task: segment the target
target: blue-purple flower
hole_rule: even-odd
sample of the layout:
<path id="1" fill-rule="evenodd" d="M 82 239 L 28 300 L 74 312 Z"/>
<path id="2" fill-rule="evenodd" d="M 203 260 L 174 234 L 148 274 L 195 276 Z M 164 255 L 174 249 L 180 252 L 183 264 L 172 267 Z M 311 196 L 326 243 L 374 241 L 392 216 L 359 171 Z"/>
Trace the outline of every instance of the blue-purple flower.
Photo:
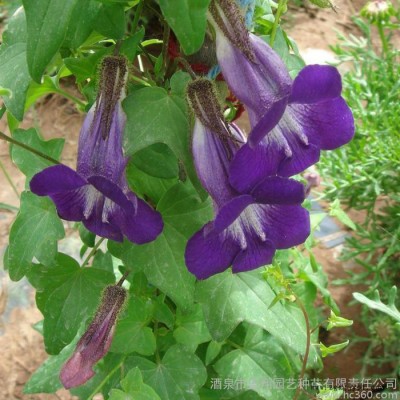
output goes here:
<path id="1" fill-rule="evenodd" d="M 247 144 L 239 151 L 232 164 L 230 172 L 232 185 L 240 192 L 247 191 L 266 176 L 278 175 L 287 177 L 297 174 L 319 160 L 320 150 L 329 150 L 334 149 L 350 141 L 354 134 L 354 121 L 351 111 L 341 96 L 341 78 L 335 67 L 315 65 L 305 67 L 293 82 L 283 62 L 270 46 L 261 39 L 248 32 L 234 2 L 227 0 L 212 0 L 210 8 L 211 20 L 216 31 L 217 58 L 225 79 L 233 93 L 246 107 L 250 118 L 251 130 Z"/>
<path id="2" fill-rule="evenodd" d="M 189 83 L 188 94 L 190 103 L 195 113 L 196 119 L 193 134 L 192 149 L 195 165 L 199 178 L 213 200 L 216 218 L 207 224 L 189 239 L 185 253 L 185 258 L 188 269 L 200 280 L 220 272 L 232 266 L 233 272 L 241 272 L 256 268 L 271 262 L 276 250 L 287 248 L 303 243 L 308 236 L 310 229 L 308 212 L 300 206 L 305 196 L 303 185 L 297 181 L 280 177 L 267 177 L 245 194 L 238 193 L 229 183 L 228 176 L 230 163 L 239 149 L 244 145 L 245 139 L 239 128 L 232 124 L 227 124 L 224 120 L 210 81 L 204 79 Z"/>
<path id="3" fill-rule="evenodd" d="M 62 367 L 60 374 L 60 379 L 63 385 L 67 389 L 82 385 L 94 376 L 93 366 L 107 353 L 111 344 L 117 318 L 126 300 L 127 294 L 124 288 L 118 285 L 113 285 L 105 288 L 103 297 L 93 320 L 79 341 L 73 354 Z"/>
<path id="4" fill-rule="evenodd" d="M 267 175 L 277 175 L 287 177 L 300 173 L 319 160 L 321 150 L 331 150 L 339 147 L 350 141 L 354 134 L 354 121 L 351 111 L 341 96 L 341 78 L 335 67 L 327 66 L 312 65 L 304 68 L 293 82 L 291 94 L 288 100 L 284 113 L 278 122 L 266 132 L 263 126 L 263 120 L 253 127 L 247 144 L 240 149 L 231 165 L 230 172 L 230 182 L 238 191 L 246 191 Z"/>
<path id="5" fill-rule="evenodd" d="M 89 111 L 81 129 L 78 148 L 77 172 L 64 165 L 57 165 L 47 168 L 34 176 L 30 183 L 31 192 L 41 196 L 49 196 L 53 201 L 61 218 L 72 221 L 82 221 L 86 228 L 97 235 L 117 241 L 122 241 L 124 236 L 134 243 L 141 244 L 154 240 L 162 231 L 163 225 L 160 214 L 139 198 L 129 188 L 126 180 L 125 171 L 128 158 L 123 155 L 122 140 L 126 119 L 121 103 L 125 95 L 125 86 L 127 75 L 127 66 L 124 57 L 107 57 L 103 59 L 99 91 L 96 102 Z"/>

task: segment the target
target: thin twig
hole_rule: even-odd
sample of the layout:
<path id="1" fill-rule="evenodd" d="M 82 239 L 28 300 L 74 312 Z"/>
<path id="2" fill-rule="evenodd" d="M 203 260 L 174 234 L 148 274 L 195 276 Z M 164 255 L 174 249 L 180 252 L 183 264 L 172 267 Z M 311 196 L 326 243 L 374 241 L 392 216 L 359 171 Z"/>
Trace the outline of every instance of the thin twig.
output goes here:
<path id="1" fill-rule="evenodd" d="M 83 262 L 81 266 L 82 268 L 86 266 L 90 259 L 97 251 L 102 243 L 105 239 L 104 237 L 103 237 L 98 240 L 98 241 L 92 249 L 88 255 Z"/>
<path id="2" fill-rule="evenodd" d="M 309 320 L 308 315 L 304 306 L 300 299 L 296 296 L 296 302 L 299 306 L 303 314 L 305 320 L 306 328 L 307 339 L 306 344 L 306 348 L 302 365 L 302 367 L 299 378 L 299 386 L 298 386 L 295 394 L 293 400 L 297 400 L 301 392 L 302 387 L 301 386 L 301 382 L 303 381 L 309 356 L 310 347 L 311 343 L 311 337 L 310 324 Z"/>
<path id="3" fill-rule="evenodd" d="M 38 150 L 34 149 L 34 148 L 19 141 L 7 135 L 0 131 L 0 138 L 8 142 L 18 146 L 26 150 L 43 158 L 55 164 L 59 164 L 61 163 L 57 160 Z"/>
<path id="4" fill-rule="evenodd" d="M 125 272 L 120 279 L 117 284 L 117 286 L 122 286 L 123 283 L 127 277 L 130 273 L 132 271 L 129 270 L 125 271 Z"/>
<path id="5" fill-rule="evenodd" d="M 176 57 L 176 60 L 183 65 L 184 69 L 189 73 L 193 81 L 197 79 L 197 76 L 191 67 L 187 60 L 181 57 Z"/>
<path id="6" fill-rule="evenodd" d="M 135 13 L 134 19 L 132 23 L 132 27 L 131 30 L 133 34 L 136 32 L 141 14 L 143 9 L 144 4 L 144 0 L 141 0 L 137 6 Z"/>

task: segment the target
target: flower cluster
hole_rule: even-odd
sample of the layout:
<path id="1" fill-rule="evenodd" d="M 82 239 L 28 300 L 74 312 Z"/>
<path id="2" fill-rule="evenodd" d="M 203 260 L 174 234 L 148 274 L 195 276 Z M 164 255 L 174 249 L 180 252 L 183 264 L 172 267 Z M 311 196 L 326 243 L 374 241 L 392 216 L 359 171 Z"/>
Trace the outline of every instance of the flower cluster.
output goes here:
<path id="1" fill-rule="evenodd" d="M 196 118 L 193 134 L 192 150 L 195 164 L 201 182 L 214 201 L 215 219 L 207 224 L 188 241 L 185 256 L 187 267 L 199 279 L 204 279 L 231 266 L 234 272 L 247 271 L 271 262 L 276 249 L 285 249 L 304 242 L 310 231 L 308 212 L 301 206 L 306 194 L 304 186 L 290 177 L 301 172 L 318 161 L 321 151 L 334 149 L 350 141 L 354 134 L 354 123 L 351 111 L 341 96 L 341 78 L 336 69 L 329 66 L 313 65 L 305 67 L 292 81 L 283 62 L 267 43 L 247 31 L 238 7 L 232 0 L 212 0 L 210 4 L 210 21 L 216 31 L 216 55 L 225 80 L 233 93 L 245 106 L 250 119 L 251 131 L 247 139 L 236 125 L 225 122 L 210 81 L 200 80 L 189 85 L 188 98 Z"/>

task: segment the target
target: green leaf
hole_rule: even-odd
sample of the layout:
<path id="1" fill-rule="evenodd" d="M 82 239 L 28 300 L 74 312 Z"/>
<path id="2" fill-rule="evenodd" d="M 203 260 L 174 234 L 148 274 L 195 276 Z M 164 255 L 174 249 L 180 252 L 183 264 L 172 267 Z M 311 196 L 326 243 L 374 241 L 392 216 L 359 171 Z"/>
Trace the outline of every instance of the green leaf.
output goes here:
<path id="1" fill-rule="evenodd" d="M 177 309 L 176 320 L 176 328 L 173 333 L 174 336 L 177 342 L 186 346 L 190 351 L 195 352 L 199 344 L 210 341 L 211 337 L 204 319 L 203 311 L 200 305 L 196 303 L 195 309 L 189 313 L 183 314 L 178 307 Z"/>
<path id="2" fill-rule="evenodd" d="M 179 172 L 178 165 L 178 160 L 170 148 L 166 145 L 162 143 L 156 143 L 138 151 L 132 158 L 132 163 L 138 168 L 147 174 L 151 176 L 165 179 L 169 179 L 177 177 Z"/>
<path id="3" fill-rule="evenodd" d="M 60 381 L 59 376 L 62 365 L 69 359 L 73 352 L 78 341 L 82 335 L 84 330 L 82 325 L 73 340 L 57 355 L 49 357 L 32 375 L 24 387 L 24 393 L 54 393 L 59 389 L 63 387 Z"/>
<path id="4" fill-rule="evenodd" d="M 338 352 L 342 350 L 348 346 L 349 342 L 349 340 L 346 341 L 342 343 L 332 345 L 327 347 L 322 343 L 319 344 L 320 349 L 322 357 L 327 357 L 327 356 Z"/>
<path id="5" fill-rule="evenodd" d="M 27 35 L 26 20 L 25 12 L 23 8 L 18 8 L 16 12 L 8 19 L 7 30 L 3 34 L 3 43 L 10 45 L 17 43 L 26 43 L 27 39 Z"/>
<path id="6" fill-rule="evenodd" d="M 69 23 L 74 9 L 79 0 L 22 0 L 25 10 L 27 22 L 27 58 L 30 75 L 36 82 L 40 83 L 43 74 L 47 66 L 58 51 L 66 35 Z"/>
<path id="7" fill-rule="evenodd" d="M 121 380 L 121 385 L 123 390 L 116 389 L 112 389 L 109 399 L 110 400 L 161 400 L 153 388 L 143 383 L 142 375 L 139 368 L 135 368 L 130 370 L 124 379 Z"/>
<path id="8" fill-rule="evenodd" d="M 140 150 L 149 146 L 155 143 L 164 143 L 172 150 L 177 158 L 183 161 L 188 175 L 196 189 L 200 193 L 204 200 L 205 195 L 194 169 L 190 148 L 189 138 L 190 136 L 186 104 L 185 99 L 174 94 L 168 94 L 163 88 L 155 87 L 146 87 L 133 92 L 123 101 L 123 107 L 127 116 L 127 122 L 125 130 L 125 149 L 128 155 L 133 155 Z"/>
<path id="9" fill-rule="evenodd" d="M 379 291 L 375 290 L 373 294 L 371 299 L 360 293 L 354 292 L 353 296 L 356 300 L 372 309 L 378 310 L 388 315 L 393 318 L 400 323 L 400 312 L 396 306 L 397 287 L 393 286 L 390 290 L 388 297 L 388 305 L 386 305 L 382 302 L 380 298 Z"/>
<path id="10" fill-rule="evenodd" d="M 142 372 L 145 383 L 151 386 L 163 400 L 173 399 L 186 400 L 199 400 L 198 391 L 205 382 L 207 377 L 206 369 L 199 358 L 180 345 L 176 345 L 169 348 L 161 361 L 156 364 L 146 359 L 139 357 L 134 357 L 130 360 L 133 365 L 139 367 Z"/>
<path id="11" fill-rule="evenodd" d="M 210 201 L 200 202 L 194 189 L 189 182 L 176 184 L 163 196 L 157 206 L 163 217 L 164 223 L 164 229 L 160 236 L 153 242 L 139 246 L 126 241 L 122 244 L 109 242 L 109 248 L 113 255 L 119 258 L 127 265 L 142 269 L 150 283 L 165 293 L 180 307 L 185 311 L 192 306 L 194 293 L 194 276 L 189 273 L 184 263 L 184 252 L 188 238 L 205 223 L 211 219 L 212 213 Z"/>
<path id="12" fill-rule="evenodd" d="M 176 0 L 172 1 L 168 0 L 161 0 L 159 1 L 162 12 L 168 23 L 176 35 L 183 49 L 186 54 L 191 54 L 199 50 L 203 43 L 206 29 L 207 11 L 210 0 Z"/>
<path id="13" fill-rule="evenodd" d="M 349 326 L 353 325 L 353 321 L 342 317 L 338 316 L 331 310 L 331 314 L 329 318 L 328 319 L 328 325 L 326 329 L 329 331 L 330 330 L 334 328 L 348 327 Z"/>
<path id="14" fill-rule="evenodd" d="M 114 352 L 127 354 L 133 352 L 145 355 L 150 355 L 154 354 L 156 346 L 156 341 L 152 329 L 147 326 L 151 320 L 153 308 L 153 304 L 149 301 L 145 301 L 135 296 L 131 295 L 126 309 L 121 316 L 117 324 L 114 337 L 110 351 Z"/>
<path id="15" fill-rule="evenodd" d="M 341 200 L 337 199 L 330 203 L 330 208 L 329 215 L 335 217 L 341 222 L 353 230 L 356 230 L 357 228 L 355 224 L 349 217 L 341 208 L 340 201 Z"/>
<path id="16" fill-rule="evenodd" d="M 116 39 L 120 39 L 124 36 L 125 30 L 125 17 L 124 6 L 119 4 L 102 4 L 102 5 L 94 24 L 94 29 L 106 37 Z"/>
<path id="17" fill-rule="evenodd" d="M 28 275 L 28 279 L 37 290 L 36 299 L 37 305 L 44 316 L 44 339 L 46 350 L 49 354 L 56 354 L 69 343 L 76 334 L 81 323 L 93 314 L 99 304 L 103 289 L 108 285 L 114 283 L 115 279 L 113 274 L 103 270 L 92 268 L 80 268 L 79 264 L 72 258 L 59 252 L 55 264 L 50 267 L 39 265 L 32 267 Z"/>
<path id="18" fill-rule="evenodd" d="M 214 366 L 220 377 L 227 379 L 231 379 L 238 384 L 242 383 L 244 388 L 253 390 L 261 396 L 266 399 L 272 398 L 278 400 L 292 400 L 295 390 L 290 390 L 287 386 L 279 390 L 273 387 L 274 379 L 283 378 L 287 379 L 294 376 L 296 372 L 292 370 L 290 361 L 282 348 L 279 344 L 272 336 L 267 334 L 262 329 L 252 326 L 247 332 L 243 346 L 230 352 L 221 358 Z"/>
<path id="19" fill-rule="evenodd" d="M 87 79 L 95 76 L 100 62 L 105 55 L 111 52 L 111 48 L 103 48 L 105 49 L 100 49 L 94 53 L 87 56 L 83 56 L 79 58 L 70 57 L 63 60 L 66 66 L 75 76 L 78 83 L 81 83 Z"/>
<path id="20" fill-rule="evenodd" d="M 341 389 L 320 388 L 319 388 L 319 393 L 318 393 L 316 398 L 318 399 L 325 400 L 337 400 L 342 398 L 344 391 Z"/>
<path id="21" fill-rule="evenodd" d="M 128 38 L 123 41 L 120 48 L 120 53 L 125 55 L 128 59 L 128 60 L 132 62 L 136 56 L 138 46 L 143 39 L 144 35 L 145 32 L 144 27 L 141 27 L 135 34 Z"/>
<path id="22" fill-rule="evenodd" d="M 21 204 L 19 213 L 11 228 L 10 232 L 8 252 L 6 254 L 10 277 L 13 281 L 18 281 L 27 273 L 31 266 L 32 259 L 35 257 L 41 262 L 45 264 L 50 264 L 55 258 L 57 251 L 57 240 L 64 238 L 64 229 L 62 223 L 57 215 L 55 207 L 50 199 L 43 197 L 39 197 L 29 192 L 23 192 L 21 195 Z"/>
<path id="23" fill-rule="evenodd" d="M 206 354 L 205 363 L 207 366 L 218 356 L 222 348 L 223 344 L 224 343 L 218 342 L 211 340 L 207 348 Z"/>
<path id="24" fill-rule="evenodd" d="M 213 339 L 220 342 L 226 340 L 240 322 L 245 321 L 265 329 L 282 342 L 300 354 L 304 353 L 306 345 L 306 329 L 302 313 L 292 304 L 281 304 L 280 302 L 269 308 L 276 296 L 266 281 L 261 278 L 260 270 L 234 274 L 229 270 L 197 283 L 196 296 L 197 300 L 202 303 L 206 322 Z M 311 360 L 316 356 L 315 352 L 312 348 Z"/>
<path id="25" fill-rule="evenodd" d="M 100 7 L 100 3 L 95 0 L 79 0 L 73 9 L 64 40 L 61 47 L 66 47 L 72 49 L 77 49 L 90 35 L 93 29 L 93 25 L 96 20 Z"/>
<path id="26" fill-rule="evenodd" d="M 31 79 L 28 70 L 26 59 L 26 43 L 16 43 L 11 45 L 3 44 L 0 48 L 0 86 L 8 89 L 11 91 L 11 95 L 3 95 L 3 99 L 6 106 L 9 111 L 17 120 L 22 121 L 24 113 L 25 101 L 26 95 Z"/>
<path id="27" fill-rule="evenodd" d="M 35 128 L 31 128 L 27 130 L 17 129 L 13 133 L 13 138 L 57 160 L 60 158 L 64 143 L 64 139 L 51 139 L 47 141 L 42 140 Z M 34 175 L 47 167 L 54 165 L 55 164 L 17 145 L 12 145 L 11 156 L 13 161 L 27 178 L 27 184 Z"/>

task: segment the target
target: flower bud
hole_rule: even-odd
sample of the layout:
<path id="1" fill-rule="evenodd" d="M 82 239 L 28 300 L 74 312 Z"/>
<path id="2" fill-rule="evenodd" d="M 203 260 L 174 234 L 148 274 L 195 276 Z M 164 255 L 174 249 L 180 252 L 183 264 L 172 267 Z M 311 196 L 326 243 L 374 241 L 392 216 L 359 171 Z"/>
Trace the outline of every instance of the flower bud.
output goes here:
<path id="1" fill-rule="evenodd" d="M 127 293 L 125 289 L 117 285 L 113 285 L 105 288 L 102 299 L 92 322 L 77 344 L 75 351 L 68 361 L 64 365 L 60 373 L 60 379 L 63 385 L 67 389 L 82 385 L 94 376 L 93 366 L 102 358 L 106 355 L 111 344 L 117 318 L 127 298 Z"/>

